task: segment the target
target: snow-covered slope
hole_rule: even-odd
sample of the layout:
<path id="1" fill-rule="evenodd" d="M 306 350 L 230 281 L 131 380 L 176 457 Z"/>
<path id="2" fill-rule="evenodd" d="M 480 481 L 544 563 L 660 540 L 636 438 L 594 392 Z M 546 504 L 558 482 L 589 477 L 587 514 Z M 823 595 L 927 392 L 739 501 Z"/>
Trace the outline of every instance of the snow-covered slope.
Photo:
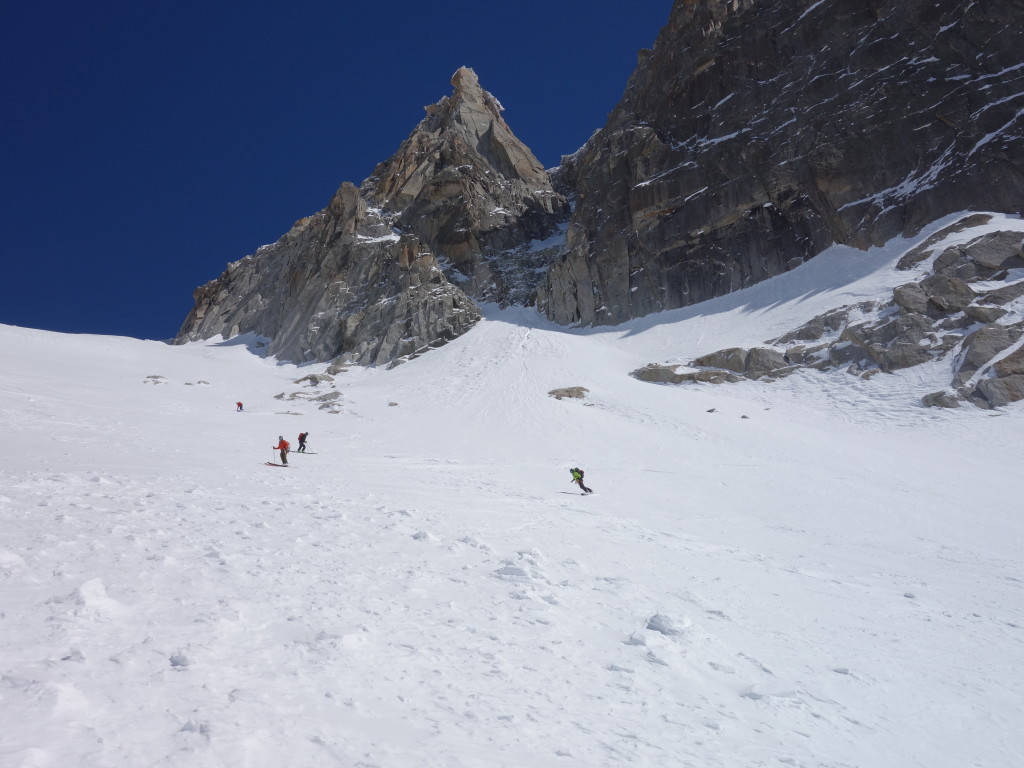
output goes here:
<path id="1" fill-rule="evenodd" d="M 316 388 L 292 382 L 325 366 L 299 368 L 260 358 L 242 343 L 165 344 L 0 327 L 0 416 L 4 437 L 0 491 L 0 766 L 254 766 L 687 766 L 1006 767 L 1018 765 L 1024 749 L 1024 576 L 1019 484 L 1024 408 L 939 410 L 918 408 L 917 398 L 949 377 L 926 366 L 868 380 L 806 371 L 771 384 L 668 387 L 637 382 L 626 373 L 651 361 L 678 362 L 724 346 L 758 344 L 833 306 L 873 297 L 909 278 L 891 267 L 910 242 L 867 253 L 834 250 L 777 279 L 705 304 L 612 328 L 565 330 L 526 310 L 493 311 L 465 337 L 393 370 L 353 368 Z M 289 469 L 266 467 L 279 434 L 295 444 L 299 431 L 309 431 L 311 456 L 292 454 Z M 341 392 L 340 415 L 319 410 L 317 402 L 273 396 Z M 568 480 L 570 466 L 582 466 L 595 495 L 583 498 Z M 554 400 L 547 391 L 575 385 L 590 389 L 586 400 Z"/>

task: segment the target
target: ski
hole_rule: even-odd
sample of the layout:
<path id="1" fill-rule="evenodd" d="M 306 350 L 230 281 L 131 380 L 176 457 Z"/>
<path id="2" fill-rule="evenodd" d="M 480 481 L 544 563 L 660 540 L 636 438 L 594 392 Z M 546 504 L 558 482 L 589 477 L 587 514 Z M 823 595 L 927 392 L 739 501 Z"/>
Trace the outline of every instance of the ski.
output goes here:
<path id="1" fill-rule="evenodd" d="M 288 465 L 269 462 L 265 462 L 263 463 L 267 466 L 280 467 L 285 467 L 285 469 Z"/>

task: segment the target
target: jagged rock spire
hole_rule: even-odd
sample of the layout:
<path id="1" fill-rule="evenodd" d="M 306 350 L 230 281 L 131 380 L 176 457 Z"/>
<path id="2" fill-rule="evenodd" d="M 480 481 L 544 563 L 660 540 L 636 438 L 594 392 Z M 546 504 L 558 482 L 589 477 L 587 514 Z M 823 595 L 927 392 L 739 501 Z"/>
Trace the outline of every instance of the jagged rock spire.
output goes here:
<path id="1" fill-rule="evenodd" d="M 453 93 L 427 109 L 427 115 L 393 157 L 380 165 L 360 190 L 345 182 L 325 210 L 299 221 L 282 239 L 231 265 L 221 277 L 195 290 L 195 306 L 175 340 L 179 342 L 252 332 L 269 338 L 268 353 L 292 361 L 343 359 L 362 364 L 390 363 L 444 343 L 467 331 L 481 316 L 471 297 L 507 301 L 514 281 L 517 298 L 531 294 L 538 274 L 534 263 L 523 269 L 510 250 L 549 235 L 569 211 L 564 197 L 554 192 L 545 169 L 502 119 L 500 102 L 481 88 L 473 70 L 463 67 L 452 77 Z M 534 281 L 524 287 L 515 277 L 524 272 Z M 527 257 L 536 261 L 538 252 L 532 249 Z"/>
<path id="2" fill-rule="evenodd" d="M 551 190 L 550 180 L 544 168 L 528 148 L 513 133 L 501 115 L 502 107 L 496 98 L 480 86 L 478 77 L 471 68 L 461 67 L 452 77 L 453 94 L 425 108 L 427 115 L 391 158 L 378 165 L 363 189 L 369 189 L 375 202 L 399 212 L 414 201 L 434 177 L 457 160 L 471 161 L 477 176 L 488 170 L 495 171 L 506 180 L 518 180 L 536 190 Z"/>
<path id="3" fill-rule="evenodd" d="M 530 150 L 513 133 L 501 115 L 502 107 L 496 98 L 481 87 L 475 71 L 463 66 L 452 77 L 453 94 L 425 108 L 427 114 L 391 158 L 377 166 L 372 176 L 363 183 L 363 191 L 374 204 L 397 215 L 395 224 L 425 241 L 442 260 L 458 271 L 464 289 L 477 298 L 500 298 L 505 290 L 492 261 L 499 255 L 533 240 L 547 237 L 568 214 L 566 198 L 554 191 L 548 173 Z"/>

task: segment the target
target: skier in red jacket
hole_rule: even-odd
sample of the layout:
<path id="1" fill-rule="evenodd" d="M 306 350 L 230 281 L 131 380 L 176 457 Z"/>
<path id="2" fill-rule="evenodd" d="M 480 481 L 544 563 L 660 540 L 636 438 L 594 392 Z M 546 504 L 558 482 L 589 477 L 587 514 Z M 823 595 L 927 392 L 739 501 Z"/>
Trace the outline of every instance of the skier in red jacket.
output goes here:
<path id="1" fill-rule="evenodd" d="M 280 451 L 280 457 L 282 465 L 288 466 L 287 456 L 289 449 L 289 443 L 281 436 L 279 436 L 279 444 L 273 449 Z"/>

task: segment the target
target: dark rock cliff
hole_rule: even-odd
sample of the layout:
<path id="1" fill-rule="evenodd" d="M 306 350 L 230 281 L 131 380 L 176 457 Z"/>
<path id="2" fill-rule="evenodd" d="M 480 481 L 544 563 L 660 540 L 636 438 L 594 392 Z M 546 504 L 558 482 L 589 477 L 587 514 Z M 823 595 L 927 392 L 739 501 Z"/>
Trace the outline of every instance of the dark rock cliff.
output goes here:
<path id="1" fill-rule="evenodd" d="M 660 310 L 689 305 L 776 275 L 836 242 L 862 247 L 913 231 L 947 213 L 970 209 L 1020 213 L 1024 206 L 1024 0 L 988 0 L 982 4 L 949 0 L 804 0 L 781 3 L 768 0 L 678 0 L 652 51 L 642 51 L 637 68 L 604 128 L 564 164 L 560 175 L 578 194 L 564 255 L 553 265 L 538 294 L 538 308 L 559 323 L 612 324 Z"/>
<path id="2" fill-rule="evenodd" d="M 325 210 L 298 222 L 280 240 L 229 266 L 219 278 L 196 289 L 194 306 L 175 341 L 179 343 L 222 335 L 227 339 L 242 333 L 255 333 L 270 339 L 267 354 L 294 362 L 331 360 L 339 357 L 364 365 L 386 363 L 460 336 L 480 318 L 478 308 L 461 290 L 447 282 L 432 252 L 413 235 L 395 233 L 378 210 L 369 209 L 356 187 L 344 183 Z"/>

